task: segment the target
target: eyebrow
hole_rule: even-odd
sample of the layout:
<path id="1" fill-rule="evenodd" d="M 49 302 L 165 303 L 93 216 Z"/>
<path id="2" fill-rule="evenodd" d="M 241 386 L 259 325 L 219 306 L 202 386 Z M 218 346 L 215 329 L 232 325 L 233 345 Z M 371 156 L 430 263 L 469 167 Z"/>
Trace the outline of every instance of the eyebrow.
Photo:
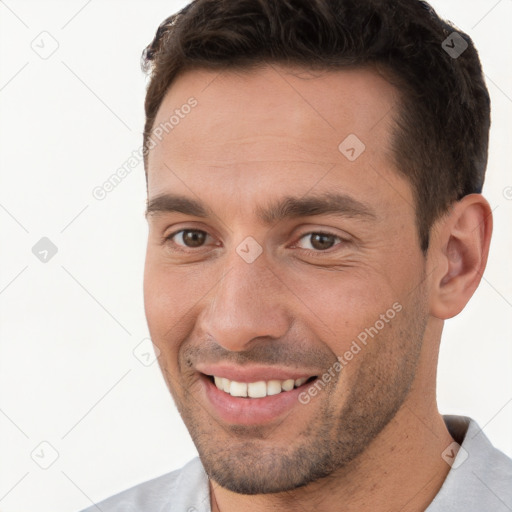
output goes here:
<path id="1" fill-rule="evenodd" d="M 147 205 L 145 214 L 146 216 L 155 214 L 176 212 L 188 215 L 206 218 L 208 215 L 208 210 L 198 201 L 187 197 L 174 194 L 161 194 L 147 201 Z"/>
<path id="2" fill-rule="evenodd" d="M 257 216 L 262 223 L 269 225 L 287 219 L 312 216 L 327 215 L 331 214 L 342 217 L 357 218 L 368 220 L 376 219 L 376 213 L 369 205 L 359 201 L 349 195 L 337 193 L 327 192 L 326 193 L 299 197 L 289 196 L 268 202 L 266 206 L 258 206 L 255 211 Z M 199 201 L 188 197 L 174 194 L 161 194 L 147 201 L 146 216 L 151 215 L 174 212 L 203 218 L 207 218 L 211 213 L 211 209 Z"/>

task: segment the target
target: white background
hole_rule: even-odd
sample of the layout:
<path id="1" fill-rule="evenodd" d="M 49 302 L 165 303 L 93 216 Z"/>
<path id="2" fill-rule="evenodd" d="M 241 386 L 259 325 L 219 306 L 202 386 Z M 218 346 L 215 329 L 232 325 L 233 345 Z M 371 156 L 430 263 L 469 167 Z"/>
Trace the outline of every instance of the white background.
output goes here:
<path id="1" fill-rule="evenodd" d="M 132 485 L 180 467 L 196 453 L 155 364 L 146 368 L 132 352 L 148 334 L 143 311 L 142 282 L 146 232 L 144 216 L 145 184 L 143 167 L 140 163 L 102 202 L 92 197 L 92 191 L 118 169 L 141 144 L 146 80 L 138 65 L 142 48 L 151 40 L 158 25 L 185 2 L 85 1 L 39 2 L 0 0 L 1 65 L 0 70 L 1 185 L 0 190 L 1 259 L 0 264 L 0 446 L 0 512 L 60 512 L 77 510 Z M 511 0 L 446 0 L 432 3 L 440 15 L 451 20 L 472 37 L 480 53 L 492 100 L 493 116 L 488 174 L 484 191 L 494 209 L 495 229 L 489 264 L 480 288 L 463 313 L 446 324 L 439 366 L 439 404 L 442 413 L 465 414 L 477 420 L 494 444 L 512 456 L 512 267 L 510 260 L 512 245 L 512 201 L 505 198 L 512 185 L 512 75 Z M 45 235 L 58 247 L 58 252 L 47 264 L 38 261 L 31 249 Z M 45 48 L 58 43 L 57 51 L 44 60 L 30 47 L 40 43 L 38 37 L 45 37 Z M 37 465 L 50 463 L 53 449 L 59 457 L 46 471 Z"/>

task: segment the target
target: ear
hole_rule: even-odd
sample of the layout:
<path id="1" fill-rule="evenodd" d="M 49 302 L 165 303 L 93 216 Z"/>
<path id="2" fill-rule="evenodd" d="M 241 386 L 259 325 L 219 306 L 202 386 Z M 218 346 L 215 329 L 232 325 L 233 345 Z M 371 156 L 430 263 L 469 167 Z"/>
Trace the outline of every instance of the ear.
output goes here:
<path id="1" fill-rule="evenodd" d="M 433 316 L 444 320 L 455 316 L 462 311 L 478 286 L 486 266 L 492 231 L 492 213 L 489 203 L 481 194 L 471 194 L 464 197 L 453 205 L 448 213 L 439 220 L 432 231 L 433 236 L 429 248 L 427 257 L 430 262 L 431 276 L 430 311 Z"/>

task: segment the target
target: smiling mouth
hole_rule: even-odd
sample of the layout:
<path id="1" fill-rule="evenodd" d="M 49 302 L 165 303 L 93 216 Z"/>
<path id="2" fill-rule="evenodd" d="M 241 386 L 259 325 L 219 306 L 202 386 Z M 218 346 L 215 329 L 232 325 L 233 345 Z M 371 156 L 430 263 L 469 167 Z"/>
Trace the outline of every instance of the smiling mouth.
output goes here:
<path id="1" fill-rule="evenodd" d="M 307 384 L 318 378 L 316 376 L 300 378 L 301 379 L 274 380 L 250 382 L 239 382 L 222 377 L 207 375 L 208 379 L 220 390 L 233 397 L 250 398 L 262 398 L 287 392 Z"/>

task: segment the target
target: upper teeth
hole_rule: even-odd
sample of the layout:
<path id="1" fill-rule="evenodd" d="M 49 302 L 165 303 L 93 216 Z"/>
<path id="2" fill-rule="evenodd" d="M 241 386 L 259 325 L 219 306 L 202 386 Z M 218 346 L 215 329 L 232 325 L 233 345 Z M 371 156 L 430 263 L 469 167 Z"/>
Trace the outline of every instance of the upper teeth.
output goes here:
<path id="1" fill-rule="evenodd" d="M 228 393 L 232 396 L 237 397 L 242 397 L 261 398 L 267 396 L 279 394 L 282 391 L 289 391 L 296 387 L 300 386 L 306 382 L 307 378 L 280 380 L 259 381 L 255 382 L 247 383 L 232 381 L 226 378 L 214 376 L 214 381 L 217 388 Z"/>

